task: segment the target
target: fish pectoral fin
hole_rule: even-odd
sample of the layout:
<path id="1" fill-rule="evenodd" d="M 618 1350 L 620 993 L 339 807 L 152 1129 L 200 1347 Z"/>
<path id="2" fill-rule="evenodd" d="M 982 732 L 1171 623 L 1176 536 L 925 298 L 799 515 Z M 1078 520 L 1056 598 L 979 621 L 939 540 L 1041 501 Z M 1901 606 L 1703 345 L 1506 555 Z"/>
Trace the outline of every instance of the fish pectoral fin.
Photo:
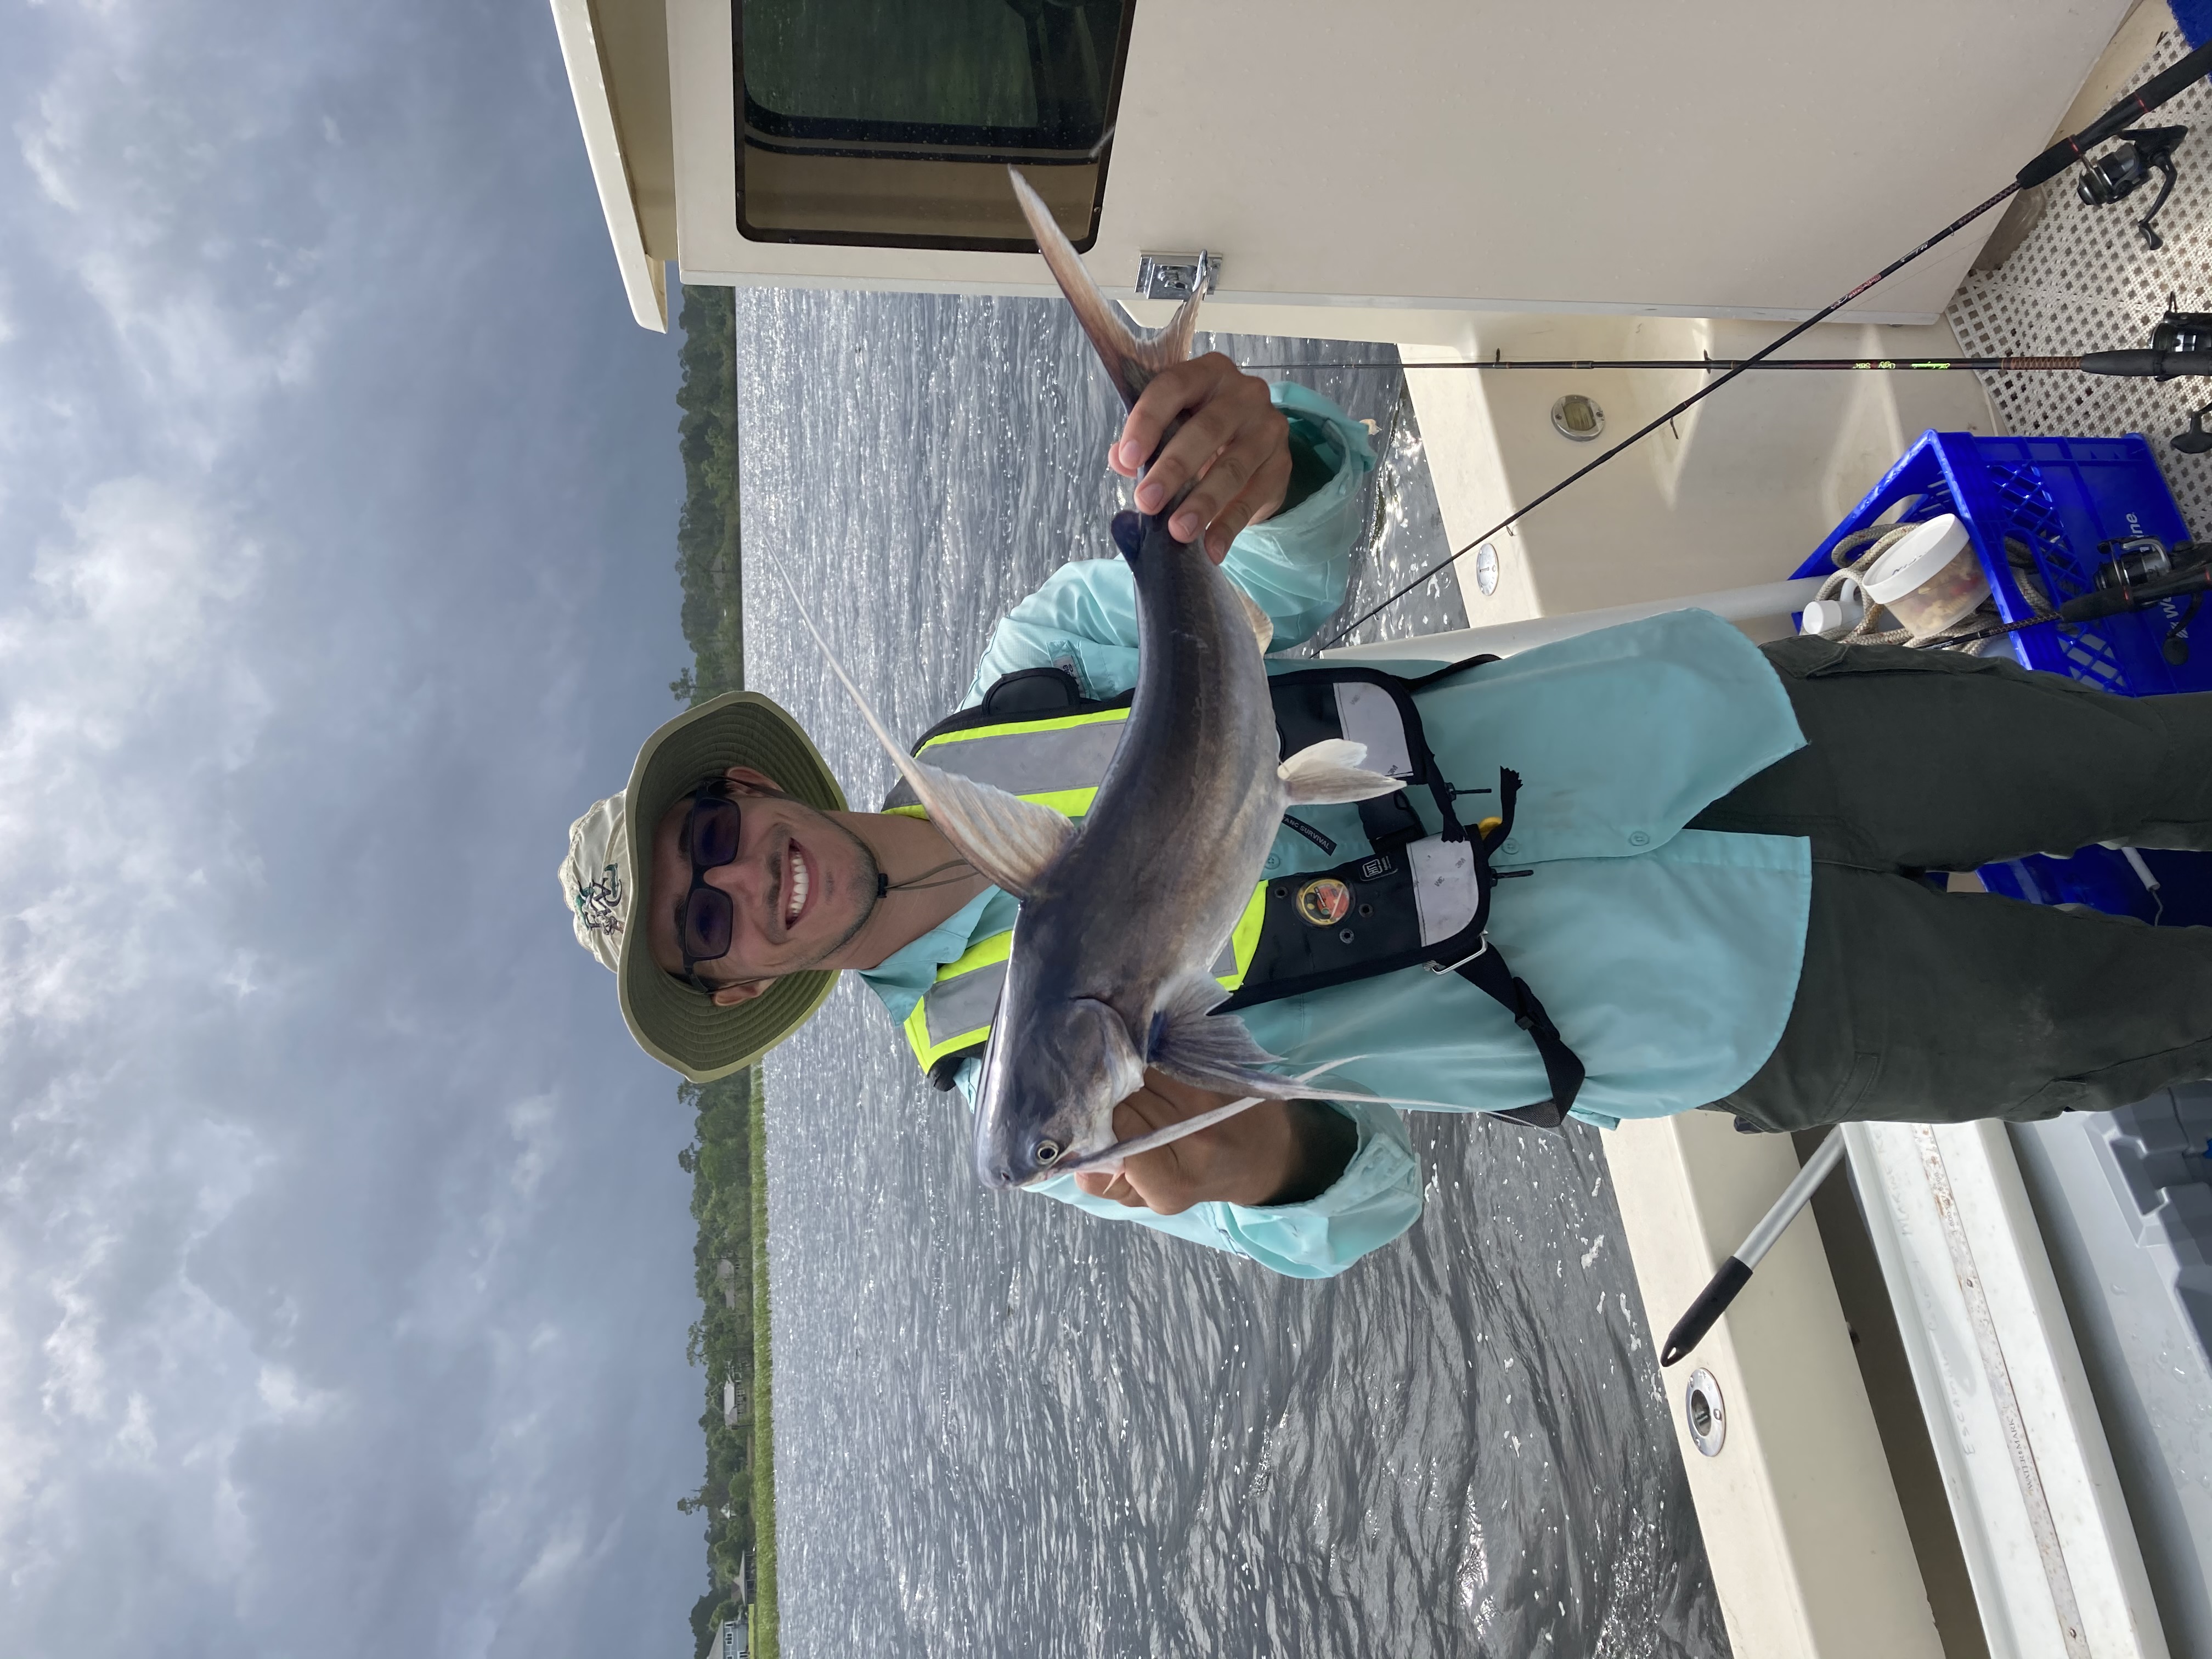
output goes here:
<path id="1" fill-rule="evenodd" d="M 1341 738 L 1316 742 L 1281 762 L 1277 773 L 1286 788 L 1286 805 L 1349 803 L 1389 794 L 1405 787 L 1402 781 L 1364 769 L 1366 745 Z"/>
<path id="2" fill-rule="evenodd" d="M 988 879 L 1018 898 L 1026 895 L 1073 832 L 1073 821 L 1053 809 L 1030 803 L 994 787 L 953 775 L 915 759 L 896 742 L 828 644 L 779 558 L 769 549 L 768 560 L 783 583 L 801 620 L 863 718 L 930 817 L 963 857 Z"/>
<path id="3" fill-rule="evenodd" d="M 1261 1069 L 1277 1058 L 1260 1045 L 1237 1016 L 1208 1012 L 1228 994 L 1216 980 L 1201 974 L 1170 988 L 1153 1016 L 1146 1058 L 1148 1064 L 1194 1086 L 1232 1091 L 1255 1087 L 1263 1090 L 1281 1081 Z"/>
<path id="4" fill-rule="evenodd" d="M 1267 614 L 1241 586 L 1232 580 L 1229 585 L 1241 603 L 1244 615 L 1262 654 L 1267 654 L 1273 636 L 1273 624 Z"/>
<path id="5" fill-rule="evenodd" d="M 1054 809 L 1027 800 L 992 786 L 902 757 L 901 767 L 928 817 L 962 856 L 994 884 L 1017 897 L 1026 896 L 1075 832 L 1073 821 Z"/>
<path id="6" fill-rule="evenodd" d="M 1157 331 L 1140 329 L 1099 289 L 1046 205 L 1020 173 L 1010 167 L 1007 174 L 1037 246 L 1127 406 L 1133 405 L 1146 384 L 1161 370 L 1188 357 L 1203 285 L 1186 301 L 1168 325 Z"/>

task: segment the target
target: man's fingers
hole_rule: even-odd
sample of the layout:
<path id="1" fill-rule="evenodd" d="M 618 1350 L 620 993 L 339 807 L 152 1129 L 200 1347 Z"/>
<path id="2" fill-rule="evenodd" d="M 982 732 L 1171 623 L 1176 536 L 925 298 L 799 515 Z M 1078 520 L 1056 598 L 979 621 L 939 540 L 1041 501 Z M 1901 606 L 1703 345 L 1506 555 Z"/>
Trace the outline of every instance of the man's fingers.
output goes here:
<path id="1" fill-rule="evenodd" d="M 1074 1177 L 1078 1188 L 1091 1196 L 1111 1200 L 1128 1207 L 1145 1207 L 1145 1201 L 1121 1172 L 1109 1173 L 1102 1170 L 1083 1172 Z"/>
<path id="2" fill-rule="evenodd" d="M 1251 524 L 1265 520 L 1279 506 L 1291 471 L 1286 454 L 1258 469 L 1243 489 L 1211 520 L 1205 534 L 1205 551 L 1216 564 L 1223 561 L 1233 539 Z"/>
<path id="3" fill-rule="evenodd" d="M 1232 445 L 1217 454 L 1170 522 L 1170 532 L 1182 542 L 1192 542 L 1240 495 L 1264 458 L 1241 452 Z"/>
<path id="4" fill-rule="evenodd" d="M 1191 487 L 1170 522 L 1170 532 L 1185 543 L 1200 543 L 1216 562 L 1224 556 L 1230 541 L 1246 526 L 1270 515 L 1280 503 L 1290 477 L 1287 419 L 1273 405 L 1265 382 L 1243 373 L 1224 356 L 1210 354 L 1165 369 L 1140 394 L 1109 459 L 1125 477 L 1145 469 L 1135 495 L 1140 511 L 1158 514 L 1188 485 Z M 1182 424 L 1162 447 L 1161 437 L 1180 417 Z"/>
<path id="5" fill-rule="evenodd" d="M 1205 538 L 1205 551 L 1211 561 L 1218 564 L 1224 560 L 1231 544 L 1250 521 L 1252 509 L 1240 502 L 1232 504 L 1215 517 L 1206 529 Z"/>
<path id="6" fill-rule="evenodd" d="M 1205 403 L 1221 381 L 1224 369 L 1232 377 L 1239 373 L 1221 354 L 1210 354 L 1164 369 L 1146 386 L 1126 419 L 1121 436 L 1111 457 L 1117 469 L 1130 476 L 1152 455 L 1165 431 L 1177 417 Z"/>
<path id="7" fill-rule="evenodd" d="M 1117 1140 L 1131 1139 L 1180 1119 L 1172 1104 L 1149 1088 L 1143 1088 L 1117 1103 L 1112 1125 Z"/>
<path id="8" fill-rule="evenodd" d="M 1208 474 L 1242 435 L 1252 412 L 1224 398 L 1193 412 L 1151 464 L 1135 494 L 1141 511 L 1160 513 L 1189 480 Z M 1192 510 L 1188 501 L 1178 511 L 1178 520 Z"/>
<path id="9" fill-rule="evenodd" d="M 1200 1197 L 1185 1169 L 1180 1149 L 1187 1146 L 1188 1140 L 1179 1140 L 1126 1158 L 1122 1178 L 1144 1205 L 1160 1215 L 1174 1215 L 1190 1208 Z"/>

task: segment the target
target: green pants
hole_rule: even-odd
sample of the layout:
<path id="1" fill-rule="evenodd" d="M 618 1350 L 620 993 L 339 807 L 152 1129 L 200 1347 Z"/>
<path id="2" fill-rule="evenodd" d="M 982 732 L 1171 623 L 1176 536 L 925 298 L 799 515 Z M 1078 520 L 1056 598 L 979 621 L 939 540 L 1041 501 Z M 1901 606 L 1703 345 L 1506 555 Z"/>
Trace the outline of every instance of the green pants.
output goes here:
<path id="1" fill-rule="evenodd" d="M 1808 746 L 1751 779 L 1697 817 L 1693 828 L 1808 836 L 1814 862 L 1805 962 L 1793 1010 L 1776 1051 L 1744 1086 L 1714 1105 L 1762 1129 L 1784 1132 L 1844 1120 L 2027 1120 L 2127 1104 L 2175 1081 L 2212 1076 L 2212 928 L 2149 928 L 2135 921 L 2027 904 L 1989 894 L 1942 894 L 1916 877 L 2043 851 L 2062 854 L 2104 840 L 2166 848 L 2212 849 L 2212 693 L 2129 700 L 1998 659 L 1797 637 L 1764 647 L 1787 688 Z"/>

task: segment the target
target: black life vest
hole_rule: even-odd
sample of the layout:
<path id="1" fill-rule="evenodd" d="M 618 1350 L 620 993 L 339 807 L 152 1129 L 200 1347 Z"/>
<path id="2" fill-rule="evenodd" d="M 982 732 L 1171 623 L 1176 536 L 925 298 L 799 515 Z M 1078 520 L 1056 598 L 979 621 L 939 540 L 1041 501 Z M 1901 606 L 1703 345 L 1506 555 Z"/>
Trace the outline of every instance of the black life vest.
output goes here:
<path id="1" fill-rule="evenodd" d="M 1455 799 L 1492 792 L 1456 789 L 1442 775 L 1411 694 L 1424 684 L 1494 658 L 1477 657 L 1413 680 L 1348 662 L 1271 675 L 1270 690 L 1284 756 L 1327 738 L 1348 738 L 1368 745 L 1367 766 L 1428 791 L 1443 828 L 1431 835 L 1402 792 L 1358 804 L 1370 852 L 1330 868 L 1261 880 L 1212 970 L 1228 992 L 1223 1012 L 1418 965 L 1456 973 L 1505 1007 L 1536 1045 L 1552 1094 L 1546 1101 L 1496 1115 L 1546 1128 L 1558 1126 L 1574 1101 L 1585 1073 L 1533 993 L 1510 970 L 1486 933 L 1493 886 L 1491 854 L 1510 835 L 1520 775 L 1501 768 L 1495 811 L 1470 831 L 1458 819 Z M 1117 745 L 1133 694 L 1088 701 L 1070 672 L 1047 666 L 1003 676 L 978 703 L 932 726 L 912 748 L 938 768 L 977 779 L 1079 818 L 1085 814 Z M 982 1051 L 1005 974 L 1011 933 L 979 939 L 958 961 L 945 964 L 905 1024 L 915 1056 L 939 1089 L 951 1088 L 961 1061 Z M 883 811 L 923 816 L 911 789 L 902 781 L 884 800 Z M 1288 826 L 1332 851 L 1322 832 L 1286 814 Z"/>

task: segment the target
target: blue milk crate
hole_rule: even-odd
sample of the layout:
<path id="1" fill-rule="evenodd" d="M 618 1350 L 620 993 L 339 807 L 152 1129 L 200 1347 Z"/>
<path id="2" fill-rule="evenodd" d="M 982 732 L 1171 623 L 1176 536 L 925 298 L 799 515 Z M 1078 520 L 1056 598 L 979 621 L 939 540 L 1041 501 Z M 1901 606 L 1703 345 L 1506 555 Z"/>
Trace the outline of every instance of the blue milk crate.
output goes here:
<path id="1" fill-rule="evenodd" d="M 2087 848 L 2064 860 L 2038 854 L 1981 867 L 1978 872 L 1990 892 L 2048 905 L 2077 904 L 2112 915 L 2129 915 L 2162 926 L 2212 925 L 2212 854 L 2143 849 L 2139 854 L 2160 886 L 2154 894 L 2120 852 L 2099 846 Z"/>
<path id="2" fill-rule="evenodd" d="M 2017 584 L 2005 550 L 2008 538 L 2026 544 L 2054 605 L 2093 590 L 2100 542 L 2148 535 L 2171 546 L 2189 538 L 2182 519 L 2144 438 L 1989 437 L 1926 431 L 1794 574 L 1822 577 L 1835 570 L 1829 551 L 1844 536 L 1873 524 L 1899 501 L 1917 495 L 1897 521 L 1915 522 L 1944 513 L 1956 514 L 1970 532 L 2003 621 L 2025 621 L 2035 615 Z M 2130 696 L 2212 689 L 2212 620 L 2190 629 L 2190 659 L 2178 669 L 2163 659 L 2161 643 L 2188 604 L 2185 599 L 2165 601 L 2152 610 L 2072 626 L 2050 623 L 2005 638 L 2018 660 L 2029 668 L 2064 674 L 2106 690 Z"/>
<path id="3" fill-rule="evenodd" d="M 2151 535 L 2171 546 L 2189 538 L 2187 531 L 2145 440 L 2137 434 L 2118 438 L 1990 437 L 1931 431 L 1925 433 L 1794 574 L 1825 577 L 1836 568 L 1829 552 L 1844 537 L 1875 522 L 1898 503 L 1917 495 L 1897 520 L 1913 523 L 1948 511 L 1966 524 L 2004 621 L 2025 620 L 2034 614 L 2021 592 L 2005 549 L 2007 537 L 2026 544 L 2054 605 L 2093 590 L 2100 542 Z M 2148 851 L 2141 854 L 2161 885 L 2153 895 L 2120 852 L 2094 846 L 2063 860 L 2036 854 L 1981 867 L 1989 890 L 2033 902 L 2079 905 L 2167 926 L 2212 924 L 2212 854 Z M 2212 617 L 2187 631 L 2193 649 L 2178 669 L 2164 659 L 2161 643 L 2186 606 L 2185 599 L 2077 627 L 2046 624 L 2005 637 L 2016 659 L 2029 668 L 2064 674 L 2119 696 L 2144 696 L 2212 689 Z"/>

